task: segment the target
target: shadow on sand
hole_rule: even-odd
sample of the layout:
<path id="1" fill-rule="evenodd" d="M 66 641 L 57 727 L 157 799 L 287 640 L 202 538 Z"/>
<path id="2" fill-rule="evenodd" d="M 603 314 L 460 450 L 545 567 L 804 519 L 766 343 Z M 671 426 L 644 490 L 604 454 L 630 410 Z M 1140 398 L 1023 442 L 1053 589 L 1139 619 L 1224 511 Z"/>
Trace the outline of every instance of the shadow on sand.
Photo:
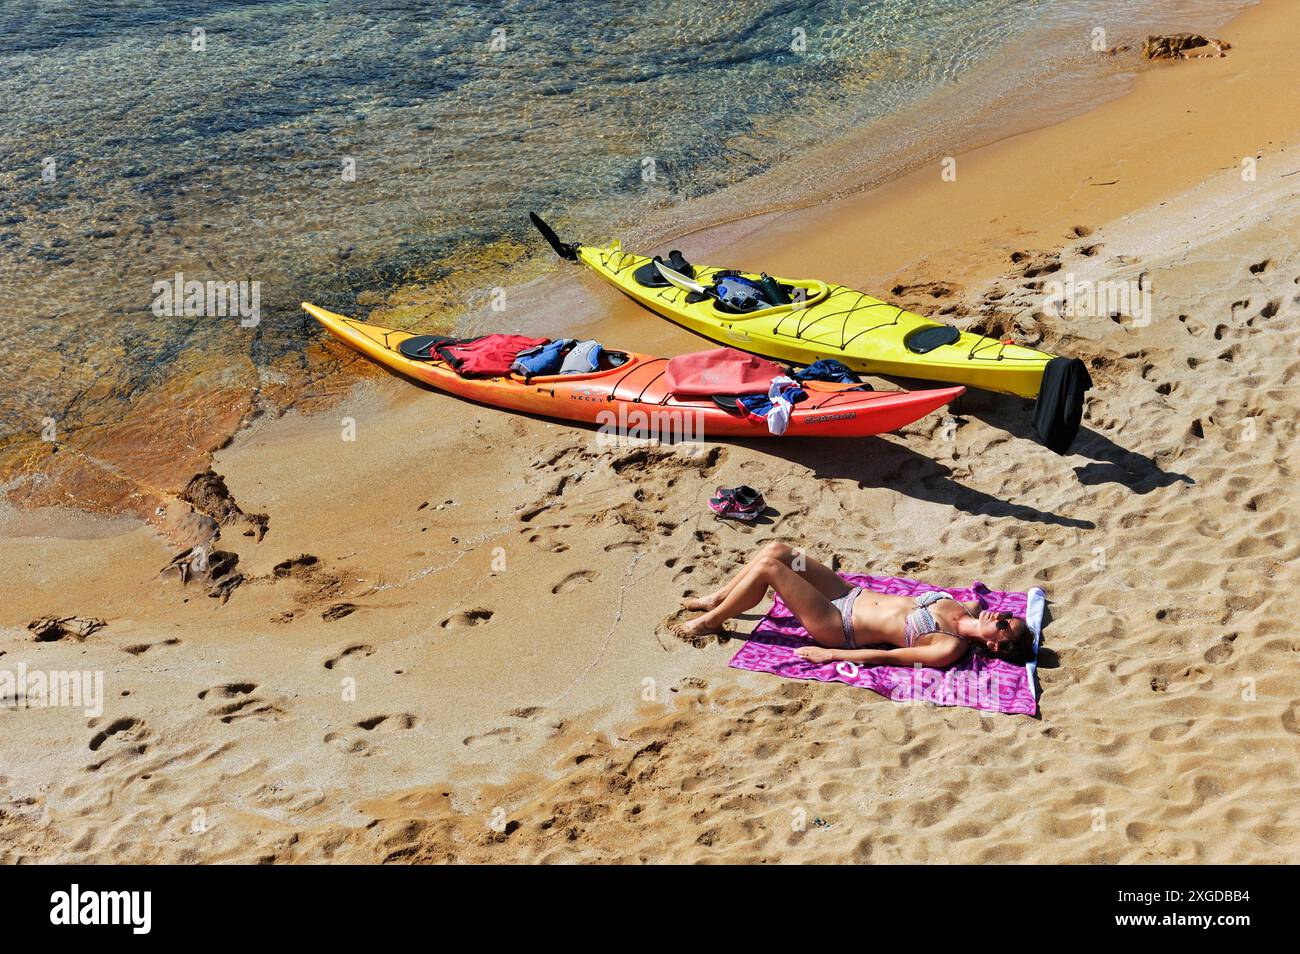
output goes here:
<path id="1" fill-rule="evenodd" d="M 876 438 L 844 439 L 797 439 L 786 441 L 773 438 L 740 439 L 726 438 L 714 442 L 756 447 L 775 457 L 805 466 L 818 478 L 852 479 L 861 487 L 882 487 L 924 501 L 945 505 L 969 514 L 1002 517 L 1083 529 L 1095 529 L 1093 522 L 1008 502 L 953 480 L 949 468 L 902 445 Z M 1179 481 L 1193 483 L 1189 476 L 1162 471 L 1151 459 L 1119 447 L 1097 432 L 1083 428 L 1071 452 L 1094 458 L 1094 463 L 1075 469 L 1079 481 L 1087 485 L 1116 481 L 1141 494 Z M 966 406 L 960 412 L 1026 440 L 1036 440 L 1024 409 L 1031 403 L 1009 399 L 992 402 L 963 400 Z M 392 376 L 435 395 L 488 408 L 493 406 L 446 395 L 431 386 L 384 368 Z M 566 420 L 572 426 L 595 433 L 597 425 Z M 540 415 L 522 414 L 540 420 L 554 420 Z M 772 514 L 766 514 L 759 522 L 770 523 Z"/>
<path id="2" fill-rule="evenodd" d="M 1112 482 L 1124 486 L 1134 493 L 1143 494 L 1177 483 L 1195 484 L 1189 475 L 1162 470 L 1151 458 L 1117 445 L 1108 438 L 1084 425 L 1068 453 L 1091 458 L 1093 463 L 1074 468 L 1077 480 L 1088 487 Z M 1042 443 L 1032 424 L 1034 400 L 976 390 L 969 390 L 949 406 L 949 413 L 962 417 L 969 417 L 1017 438 L 1037 443 Z M 910 389 L 935 386 L 922 381 L 910 381 L 906 379 L 891 379 Z"/>
<path id="3" fill-rule="evenodd" d="M 1074 469 L 1078 481 L 1087 487 L 1108 483 L 1119 484 L 1140 495 L 1177 483 L 1195 484 L 1189 475 L 1164 470 L 1150 458 L 1115 444 L 1111 439 L 1084 425 L 1069 450 L 1069 454 L 1091 458 L 1093 462 Z M 1038 442 L 1038 437 L 1031 424 L 1029 412 L 1017 413 L 1016 403 L 1032 409 L 1031 402 L 1008 398 L 997 404 L 968 408 L 965 413 L 985 424 L 1005 431 L 1015 437 Z"/>
<path id="4" fill-rule="evenodd" d="M 803 440 L 780 443 L 771 440 L 753 443 L 776 456 L 805 466 L 818 478 L 852 479 L 862 488 L 875 487 L 886 488 L 916 499 L 948 506 L 968 514 L 1002 517 L 1083 529 L 1096 528 L 1093 522 L 1049 512 L 1025 505 L 1013 504 L 953 480 L 949 468 L 905 446 L 876 438 L 854 441 Z"/>

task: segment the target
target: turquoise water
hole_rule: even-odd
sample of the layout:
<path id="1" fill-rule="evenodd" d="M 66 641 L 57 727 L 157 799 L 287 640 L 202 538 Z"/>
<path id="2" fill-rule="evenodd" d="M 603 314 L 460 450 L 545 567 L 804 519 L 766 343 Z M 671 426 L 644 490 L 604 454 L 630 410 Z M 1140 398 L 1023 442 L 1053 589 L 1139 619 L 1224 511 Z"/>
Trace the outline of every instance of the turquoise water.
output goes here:
<path id="1" fill-rule="evenodd" d="M 0 441 L 31 437 L 48 416 L 72 441 L 83 427 L 111 427 L 136 405 L 162 395 L 203 431 L 203 395 L 258 387 L 287 373 L 311 375 L 306 347 L 318 338 L 296 307 L 303 297 L 354 314 L 398 288 L 421 289 L 426 319 L 450 323 L 472 298 L 540 248 L 524 217 L 534 207 L 601 237 L 656 210 L 676 210 L 689 222 L 691 201 L 779 165 L 951 85 L 994 57 L 1005 56 L 1007 82 L 1031 89 L 1034 78 L 1090 61 L 1086 32 L 1098 22 L 1131 29 L 1135 4 L 1065 0 L 885 0 L 807 4 L 762 0 L 718 4 L 714 11 L 678 2 L 644 2 L 628 7 L 586 2 L 429 3 L 415 0 L 234 2 L 9 0 L 0 10 L 0 187 L 0 280 L 7 351 L 0 364 L 9 386 L 0 397 Z M 260 282 L 260 322 L 249 328 L 230 318 L 153 314 L 154 283 L 178 272 L 189 279 Z M 1179 11 L 1218 10 L 1223 4 L 1188 0 Z"/>

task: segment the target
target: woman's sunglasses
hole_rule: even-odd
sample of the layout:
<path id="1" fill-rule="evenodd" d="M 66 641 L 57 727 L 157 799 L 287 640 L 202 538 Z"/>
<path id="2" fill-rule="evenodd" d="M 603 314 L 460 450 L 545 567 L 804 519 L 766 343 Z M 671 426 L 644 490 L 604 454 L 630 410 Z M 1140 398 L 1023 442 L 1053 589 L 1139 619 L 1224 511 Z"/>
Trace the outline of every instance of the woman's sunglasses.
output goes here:
<path id="1" fill-rule="evenodd" d="M 1010 630 L 1010 621 L 1013 617 L 1011 613 L 1007 612 L 997 614 L 995 627 L 998 632 L 1006 632 Z"/>

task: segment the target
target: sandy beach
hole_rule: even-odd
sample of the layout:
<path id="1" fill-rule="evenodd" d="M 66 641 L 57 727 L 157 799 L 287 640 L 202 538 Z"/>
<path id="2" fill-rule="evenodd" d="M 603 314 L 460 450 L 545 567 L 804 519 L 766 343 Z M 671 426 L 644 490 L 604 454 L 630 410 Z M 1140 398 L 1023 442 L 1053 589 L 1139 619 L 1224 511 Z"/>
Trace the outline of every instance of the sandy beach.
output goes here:
<path id="1" fill-rule="evenodd" d="M 324 336 L 308 359 L 342 366 L 285 416 L 229 413 L 244 426 L 183 493 L 138 491 L 123 515 L 91 514 L 31 490 L 0 510 L 0 668 L 102 673 L 103 710 L 0 706 L 0 858 L 7 862 L 1294 863 L 1299 860 L 1300 636 L 1284 602 L 1300 583 L 1296 485 L 1300 355 L 1292 335 L 1300 307 L 1300 22 L 1286 0 L 1267 0 L 1212 32 L 1232 44 L 1227 57 L 1164 63 L 1117 53 L 1116 69 L 1137 71 L 1128 92 L 1089 111 L 955 156 L 955 179 L 934 164 L 868 190 L 669 238 L 693 260 L 831 279 L 960 326 L 1083 359 L 1094 379 L 1079 440 L 1061 457 L 1032 439 L 1027 401 L 971 391 L 955 406 L 890 435 L 853 442 L 759 440 L 671 446 L 605 446 L 592 430 L 461 402 L 381 371 Z M 727 668 L 762 607 L 722 637 L 685 641 L 671 634 L 680 596 L 710 592 L 769 540 L 800 546 L 837 569 L 1019 591 L 1042 586 L 1049 599 L 1038 718 L 900 704 L 850 686 L 797 681 Z M 566 307 L 574 334 L 665 356 L 701 349 L 701 341 L 568 265 L 560 278 L 511 289 L 511 308 Z M 1044 312 L 1047 282 L 1130 282 L 1151 292 L 1148 310 L 1063 316 Z M 716 520 L 705 505 L 716 486 L 759 487 L 775 514 L 754 526 Z M 164 568 L 218 525 L 217 552 L 242 578 L 224 587 Z M 381 324 L 402 306 L 388 300 L 369 317 Z"/>

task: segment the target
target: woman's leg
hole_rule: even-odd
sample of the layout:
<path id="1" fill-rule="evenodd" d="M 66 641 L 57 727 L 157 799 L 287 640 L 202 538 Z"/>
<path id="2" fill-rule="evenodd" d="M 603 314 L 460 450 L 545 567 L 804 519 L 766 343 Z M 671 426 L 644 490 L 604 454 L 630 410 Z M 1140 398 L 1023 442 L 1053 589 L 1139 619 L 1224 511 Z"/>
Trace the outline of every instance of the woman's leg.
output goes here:
<path id="1" fill-rule="evenodd" d="M 773 555 L 765 554 L 751 562 L 715 607 L 696 619 L 674 628 L 683 635 L 700 635 L 720 631 L 725 621 L 758 605 L 766 595 L 768 587 L 772 587 L 818 643 L 827 646 L 841 646 L 843 642 L 842 617 L 827 595 L 809 580 Z M 845 584 L 842 592 L 851 589 Z"/>
<path id="2" fill-rule="evenodd" d="M 769 553 L 770 544 L 760 549 L 756 555 L 743 565 L 737 573 L 721 587 L 714 592 L 701 597 L 685 597 L 680 600 L 683 609 L 705 611 L 715 608 L 732 591 L 734 587 L 749 576 L 757 562 Z"/>
<path id="3" fill-rule="evenodd" d="M 767 545 L 774 548 L 773 554 L 810 583 L 820 592 L 829 599 L 836 599 L 848 593 L 853 588 L 828 566 L 809 556 L 804 551 L 797 551 L 785 544 L 776 543 Z"/>
<path id="4" fill-rule="evenodd" d="M 681 602 L 685 609 L 707 611 L 717 607 L 740 581 L 745 578 L 755 564 L 766 557 L 778 560 L 794 570 L 810 582 L 829 599 L 835 599 L 846 593 L 852 588 L 829 567 L 783 543 L 772 541 L 761 548 L 754 558 L 744 565 L 734 577 L 715 592 L 702 597 L 684 598 Z"/>

